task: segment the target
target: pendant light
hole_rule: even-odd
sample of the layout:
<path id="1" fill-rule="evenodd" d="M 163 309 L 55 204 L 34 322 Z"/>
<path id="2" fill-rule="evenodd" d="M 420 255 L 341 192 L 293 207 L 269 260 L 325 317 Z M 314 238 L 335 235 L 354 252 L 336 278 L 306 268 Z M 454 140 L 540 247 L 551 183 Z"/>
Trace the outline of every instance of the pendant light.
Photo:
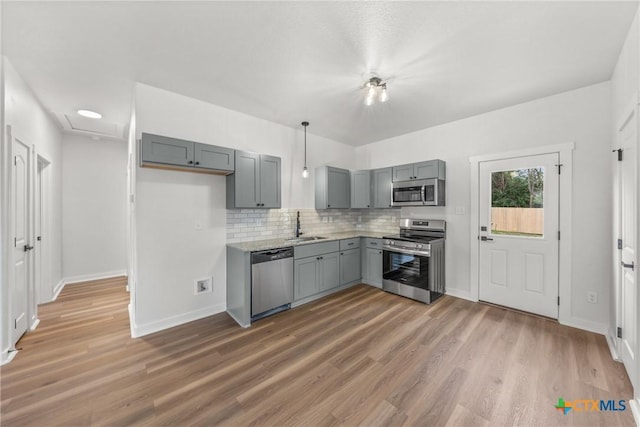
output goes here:
<path id="1" fill-rule="evenodd" d="M 303 179 L 304 178 L 308 178 L 309 174 L 306 163 L 307 154 L 306 156 L 307 148 L 307 143 L 306 130 L 309 123 L 310 122 L 304 121 L 300 124 L 304 127 L 304 166 L 302 174 Z"/>

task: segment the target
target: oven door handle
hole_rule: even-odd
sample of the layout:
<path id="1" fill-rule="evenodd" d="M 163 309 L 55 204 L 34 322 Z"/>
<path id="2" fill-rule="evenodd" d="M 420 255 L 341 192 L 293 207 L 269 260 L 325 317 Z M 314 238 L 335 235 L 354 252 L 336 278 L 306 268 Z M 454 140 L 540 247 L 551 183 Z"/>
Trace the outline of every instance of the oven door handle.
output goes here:
<path id="1" fill-rule="evenodd" d="M 430 256 L 430 252 L 421 251 L 417 251 L 406 249 L 402 249 L 395 247 L 383 246 L 383 250 L 389 252 L 393 252 L 403 254 L 411 255 L 426 256 Z"/>

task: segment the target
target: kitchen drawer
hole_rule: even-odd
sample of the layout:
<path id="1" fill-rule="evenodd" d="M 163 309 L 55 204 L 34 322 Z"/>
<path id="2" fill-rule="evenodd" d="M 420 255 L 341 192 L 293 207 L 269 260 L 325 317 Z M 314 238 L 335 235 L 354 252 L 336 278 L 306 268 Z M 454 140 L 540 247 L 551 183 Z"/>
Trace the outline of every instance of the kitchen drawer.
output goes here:
<path id="1" fill-rule="evenodd" d="M 340 247 L 340 243 L 337 241 L 329 241 L 320 243 L 306 244 L 294 247 L 294 258 L 296 259 L 320 255 L 339 251 Z"/>
<path id="2" fill-rule="evenodd" d="M 340 240 L 340 250 L 354 249 L 360 247 L 360 238 L 352 238 L 350 239 Z"/>
<path id="3" fill-rule="evenodd" d="M 383 239 L 377 238 L 364 238 L 365 242 L 364 246 L 368 248 L 374 248 L 381 249 L 383 244 Z"/>

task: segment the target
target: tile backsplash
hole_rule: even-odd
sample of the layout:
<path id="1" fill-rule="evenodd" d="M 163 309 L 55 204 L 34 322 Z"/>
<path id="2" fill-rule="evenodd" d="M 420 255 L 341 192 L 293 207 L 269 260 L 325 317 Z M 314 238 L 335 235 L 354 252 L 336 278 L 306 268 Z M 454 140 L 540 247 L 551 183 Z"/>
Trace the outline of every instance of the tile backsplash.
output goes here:
<path id="1" fill-rule="evenodd" d="M 227 210 L 227 242 L 232 243 L 281 238 L 289 238 L 294 236 L 296 224 L 296 213 L 300 212 L 301 231 L 306 235 L 320 235 L 327 233 L 356 230 L 369 230 L 392 234 L 398 232 L 400 213 L 400 209 L 352 209 L 330 210 L 300 209 L 242 209 L 240 210 Z"/>

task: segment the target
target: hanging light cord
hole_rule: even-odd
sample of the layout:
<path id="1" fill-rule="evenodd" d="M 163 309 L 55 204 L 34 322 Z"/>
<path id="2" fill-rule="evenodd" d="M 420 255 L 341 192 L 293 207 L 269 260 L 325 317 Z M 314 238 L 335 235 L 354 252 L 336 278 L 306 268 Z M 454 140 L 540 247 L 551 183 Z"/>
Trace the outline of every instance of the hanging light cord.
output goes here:
<path id="1" fill-rule="evenodd" d="M 304 121 L 301 123 L 304 128 L 304 163 L 303 174 L 303 178 L 307 178 L 308 176 L 307 163 L 306 164 L 307 156 L 307 133 L 306 129 L 310 122 Z"/>

